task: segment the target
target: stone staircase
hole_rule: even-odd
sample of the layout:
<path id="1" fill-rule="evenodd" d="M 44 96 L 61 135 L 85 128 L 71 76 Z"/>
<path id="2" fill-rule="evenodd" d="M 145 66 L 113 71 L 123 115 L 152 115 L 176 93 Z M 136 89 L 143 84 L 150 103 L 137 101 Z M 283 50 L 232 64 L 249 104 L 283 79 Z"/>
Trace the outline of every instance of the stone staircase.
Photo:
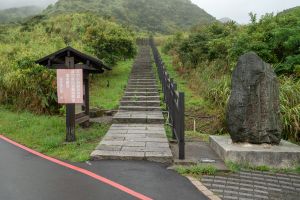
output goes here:
<path id="1" fill-rule="evenodd" d="M 160 99 L 157 82 L 155 75 L 152 68 L 152 64 L 150 52 L 150 48 L 147 44 L 139 47 L 139 52 L 136 59 L 123 97 L 120 103 L 119 110 L 113 118 L 113 124 L 108 132 L 91 156 L 93 160 L 102 159 L 131 159 L 155 161 L 159 162 L 168 163 L 172 162 L 172 155 L 165 132 L 164 125 L 164 118 L 160 106 Z"/>

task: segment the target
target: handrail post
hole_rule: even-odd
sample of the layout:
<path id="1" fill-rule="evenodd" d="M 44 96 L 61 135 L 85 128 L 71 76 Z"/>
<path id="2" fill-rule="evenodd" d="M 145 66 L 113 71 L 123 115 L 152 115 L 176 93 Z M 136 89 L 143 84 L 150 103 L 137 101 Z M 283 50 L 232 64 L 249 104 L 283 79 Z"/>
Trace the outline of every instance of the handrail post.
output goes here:
<path id="1" fill-rule="evenodd" d="M 179 94 L 178 104 L 179 110 L 179 136 L 178 140 L 179 144 L 179 159 L 185 159 L 185 115 L 184 117 L 185 109 L 184 94 L 185 93 L 181 92 Z"/>

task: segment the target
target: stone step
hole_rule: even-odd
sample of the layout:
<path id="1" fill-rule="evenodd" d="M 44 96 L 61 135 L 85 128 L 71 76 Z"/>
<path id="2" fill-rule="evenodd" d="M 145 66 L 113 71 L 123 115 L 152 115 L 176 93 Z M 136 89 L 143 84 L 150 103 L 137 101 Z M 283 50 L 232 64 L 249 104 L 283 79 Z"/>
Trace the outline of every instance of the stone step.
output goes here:
<path id="1" fill-rule="evenodd" d="M 131 71 L 131 74 L 129 75 L 144 75 L 153 76 L 154 74 L 154 72 L 150 71 Z"/>
<path id="2" fill-rule="evenodd" d="M 90 158 L 93 160 L 112 159 L 127 160 L 143 160 L 160 162 L 169 164 L 173 162 L 172 154 L 164 128 L 164 119 L 160 105 L 160 96 L 158 92 L 160 86 L 157 81 L 156 70 L 152 65 L 151 53 L 149 45 L 143 45 L 139 47 L 139 52 L 133 65 L 130 77 L 127 84 L 127 89 L 120 103 L 119 111 L 113 118 L 114 123 L 109 130 L 100 143 L 92 153 Z"/>
<path id="3" fill-rule="evenodd" d="M 121 106 L 120 105 L 119 110 L 135 111 L 161 111 L 161 108 L 159 107 L 142 106 Z"/>
<path id="4" fill-rule="evenodd" d="M 125 96 L 159 96 L 159 94 L 156 90 L 156 92 L 145 92 L 147 91 L 141 92 L 133 92 L 125 91 L 124 97 Z"/>
<path id="5" fill-rule="evenodd" d="M 157 91 L 158 87 L 154 86 L 152 86 L 146 85 L 148 86 L 144 85 L 129 85 L 125 88 L 128 89 L 143 89 L 147 90 L 152 89 L 156 89 Z"/>
<path id="6" fill-rule="evenodd" d="M 141 112 L 137 111 L 119 111 L 113 118 L 113 123 L 130 123 L 141 124 L 139 123 L 146 124 L 146 123 L 153 124 L 163 124 L 164 122 L 164 118 L 161 111 L 145 111 Z"/>
<path id="7" fill-rule="evenodd" d="M 132 70 L 131 73 L 131 75 L 136 74 L 141 75 L 139 74 L 148 75 L 152 75 L 155 73 L 151 70 Z"/>
<path id="8" fill-rule="evenodd" d="M 151 87 L 155 88 L 158 88 L 158 85 L 154 83 L 129 83 L 128 82 L 127 87 L 133 87 L 137 88 L 148 87 L 153 88 Z"/>
<path id="9" fill-rule="evenodd" d="M 126 92 L 156 92 L 159 90 L 156 88 L 138 88 L 134 89 L 126 89 Z"/>
<path id="10" fill-rule="evenodd" d="M 141 72 L 142 73 L 132 74 L 131 73 L 130 77 L 154 77 L 154 74 L 153 73 L 149 74 L 145 74 Z"/>
<path id="11" fill-rule="evenodd" d="M 147 66 L 145 67 L 133 67 L 132 70 L 142 71 L 143 70 L 147 70 L 152 71 L 152 67 Z"/>
<path id="12" fill-rule="evenodd" d="M 142 80 L 144 81 L 128 81 L 128 83 L 126 84 L 131 85 L 157 85 L 157 82 L 152 80 L 148 81 L 146 80 Z"/>
<path id="13" fill-rule="evenodd" d="M 135 82 L 134 81 L 138 82 L 145 81 L 150 81 L 148 82 L 152 81 L 156 82 L 157 80 L 154 78 L 151 79 L 147 78 L 131 78 L 129 81 Z"/>
<path id="14" fill-rule="evenodd" d="M 151 85 L 152 84 L 157 85 L 157 81 L 155 80 L 142 80 L 136 81 L 138 80 L 129 80 L 127 84 L 138 84 Z"/>
<path id="15" fill-rule="evenodd" d="M 158 107 L 160 106 L 160 101 L 121 101 L 120 104 L 122 106 L 143 106 Z"/>
<path id="16" fill-rule="evenodd" d="M 127 101 L 137 100 L 138 101 L 158 101 L 160 100 L 160 96 L 124 96 L 122 99 L 122 100 Z"/>
<path id="17" fill-rule="evenodd" d="M 133 79 L 155 79 L 155 76 L 131 76 L 128 78 Z"/>
<path id="18" fill-rule="evenodd" d="M 129 85 L 125 88 L 128 89 L 154 89 L 158 90 L 159 88 L 160 87 L 150 86 L 135 86 Z"/>

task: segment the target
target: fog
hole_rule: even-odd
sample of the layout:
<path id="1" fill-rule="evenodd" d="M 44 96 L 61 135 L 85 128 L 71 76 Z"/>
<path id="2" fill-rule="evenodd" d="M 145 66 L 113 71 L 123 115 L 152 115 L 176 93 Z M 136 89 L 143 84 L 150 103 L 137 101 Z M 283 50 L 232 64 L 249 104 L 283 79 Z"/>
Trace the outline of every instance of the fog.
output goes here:
<path id="1" fill-rule="evenodd" d="M 5 9 L 15 7 L 29 6 L 33 5 L 41 7 L 45 7 L 50 4 L 55 2 L 58 0 L 0 0 L 0 9 Z"/>
<path id="2" fill-rule="evenodd" d="M 210 14 L 217 18 L 228 17 L 240 23 L 249 23 L 249 18 L 248 13 L 252 11 L 252 12 L 256 13 L 260 16 L 268 12 L 276 12 L 299 5 L 300 5 L 300 0 L 192 0 L 192 2 L 196 4 L 205 10 Z M 18 7 L 31 5 L 35 5 L 41 7 L 45 7 L 50 4 L 55 2 L 58 0 L 0 0 L 0 9 L 4 9 L 14 7 Z"/>
<path id="3" fill-rule="evenodd" d="M 248 14 L 251 12 L 256 13 L 259 17 L 264 14 L 273 12 L 274 14 L 283 10 L 297 6 L 300 6 L 300 0 L 192 0 L 192 2 L 196 4 L 203 9 L 218 19 L 225 17 L 228 17 L 242 24 L 249 23 L 250 18 Z"/>

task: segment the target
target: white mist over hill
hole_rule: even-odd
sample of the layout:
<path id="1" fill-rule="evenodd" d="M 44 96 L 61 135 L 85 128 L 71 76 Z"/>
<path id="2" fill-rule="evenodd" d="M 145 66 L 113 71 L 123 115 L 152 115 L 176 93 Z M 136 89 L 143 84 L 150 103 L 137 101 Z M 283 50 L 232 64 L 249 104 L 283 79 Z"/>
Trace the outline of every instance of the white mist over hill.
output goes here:
<path id="1" fill-rule="evenodd" d="M 34 6 L 45 7 L 52 3 L 56 2 L 58 0 L 0 0 L 0 10 L 4 9 L 17 7 L 30 6 Z"/>

